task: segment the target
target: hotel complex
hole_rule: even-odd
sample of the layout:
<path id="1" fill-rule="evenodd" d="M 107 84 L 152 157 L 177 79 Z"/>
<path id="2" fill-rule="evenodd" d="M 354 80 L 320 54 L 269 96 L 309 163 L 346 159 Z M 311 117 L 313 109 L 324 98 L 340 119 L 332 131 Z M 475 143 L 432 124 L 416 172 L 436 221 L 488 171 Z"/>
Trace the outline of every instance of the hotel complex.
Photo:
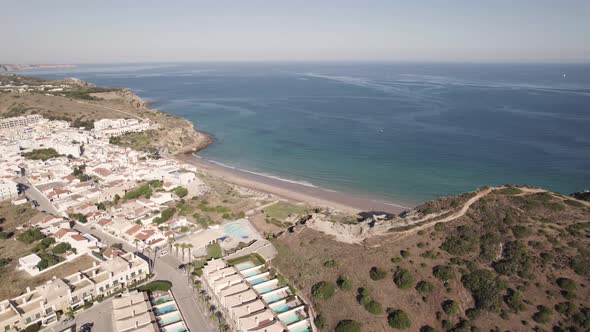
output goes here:
<path id="1" fill-rule="evenodd" d="M 274 277 L 272 272 L 263 264 L 256 265 L 253 260 L 248 260 L 231 267 L 225 260 L 211 260 L 203 269 L 203 279 L 205 286 L 224 313 L 233 329 L 237 331 L 251 331 L 280 332 L 285 331 L 296 332 L 316 331 L 308 312 L 308 308 L 302 300 L 294 294 L 290 287 Z"/>
<path id="2" fill-rule="evenodd" d="M 11 331 L 23 329 L 28 326 L 39 322 L 43 325 L 48 325 L 57 321 L 57 311 L 66 311 L 71 308 L 76 309 L 82 306 L 87 302 L 110 295 L 147 278 L 149 271 L 148 262 L 132 253 L 124 253 L 112 257 L 99 264 L 95 262 L 91 268 L 78 272 L 64 278 L 53 278 L 44 284 L 33 289 L 27 288 L 26 292 L 18 297 L 0 302 L 0 328 L 4 331 Z"/>

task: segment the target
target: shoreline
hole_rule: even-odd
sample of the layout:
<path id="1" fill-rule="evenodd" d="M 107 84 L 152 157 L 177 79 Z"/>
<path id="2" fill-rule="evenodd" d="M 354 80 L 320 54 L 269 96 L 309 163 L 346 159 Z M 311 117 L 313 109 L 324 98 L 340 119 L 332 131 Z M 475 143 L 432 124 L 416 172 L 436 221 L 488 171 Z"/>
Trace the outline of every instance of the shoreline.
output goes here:
<path id="1" fill-rule="evenodd" d="M 398 214 L 412 208 L 397 204 L 393 202 L 379 201 L 372 198 L 354 194 L 323 189 L 324 188 L 308 186 L 291 181 L 281 180 L 277 178 L 261 175 L 254 173 L 220 165 L 196 156 L 191 153 L 179 154 L 172 157 L 184 162 L 195 166 L 204 173 L 210 176 L 216 177 L 233 184 L 253 190 L 270 194 L 292 201 L 307 203 L 313 205 L 332 207 L 337 209 L 355 213 L 366 211 L 380 211 Z"/>

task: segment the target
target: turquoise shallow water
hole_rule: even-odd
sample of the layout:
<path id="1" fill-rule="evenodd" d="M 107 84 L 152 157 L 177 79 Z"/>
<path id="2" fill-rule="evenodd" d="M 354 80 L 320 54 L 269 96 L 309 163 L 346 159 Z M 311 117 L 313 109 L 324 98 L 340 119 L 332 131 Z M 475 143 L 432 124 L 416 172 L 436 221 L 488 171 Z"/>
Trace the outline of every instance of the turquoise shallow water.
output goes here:
<path id="1" fill-rule="evenodd" d="M 566 193 L 590 187 L 590 65 L 524 65 L 355 64 L 144 64 L 85 66 L 69 70 L 27 72 L 46 77 L 75 76 L 101 85 L 131 88 L 160 110 L 190 119 L 197 127 L 214 135 L 217 141 L 199 154 L 204 158 L 247 170 L 335 190 L 365 193 L 412 204 L 444 195 L 460 193 L 480 186 L 510 183 L 525 183 Z"/>

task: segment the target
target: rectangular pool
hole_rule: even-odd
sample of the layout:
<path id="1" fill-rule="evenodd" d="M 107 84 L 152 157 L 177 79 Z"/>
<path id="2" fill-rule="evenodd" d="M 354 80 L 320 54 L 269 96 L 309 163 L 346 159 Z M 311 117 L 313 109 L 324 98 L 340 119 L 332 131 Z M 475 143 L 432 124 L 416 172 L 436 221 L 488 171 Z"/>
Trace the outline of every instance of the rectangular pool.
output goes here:
<path id="1" fill-rule="evenodd" d="M 187 331 L 187 330 L 183 322 L 179 322 L 165 327 L 160 330 L 163 332 L 183 332 Z"/>
<path id="2" fill-rule="evenodd" d="M 289 329 L 289 332 L 308 332 L 310 331 L 309 326 L 305 325 L 302 325 Z"/>
<path id="3" fill-rule="evenodd" d="M 157 305 L 172 301 L 172 297 L 169 295 L 165 295 L 160 297 L 152 299 L 151 301 L 152 305 Z"/>
<path id="4" fill-rule="evenodd" d="M 241 271 L 255 266 L 255 264 L 254 263 L 250 261 L 245 261 L 247 262 L 240 263 L 234 266 L 237 268 L 237 269 Z"/>
<path id="5" fill-rule="evenodd" d="M 154 313 L 158 316 L 160 316 L 169 312 L 177 310 L 176 306 L 173 302 L 172 304 L 164 305 L 166 306 L 157 307 L 153 309 Z"/>
<path id="6" fill-rule="evenodd" d="M 158 319 L 158 323 L 160 326 L 164 326 L 181 321 L 181 317 L 179 312 L 175 311 L 177 312 L 173 312 L 160 316 Z"/>
<path id="7" fill-rule="evenodd" d="M 294 312 L 292 312 L 280 318 L 281 321 L 287 325 L 291 324 L 300 320 L 300 317 Z"/>
<path id="8" fill-rule="evenodd" d="M 276 313 L 280 313 L 288 311 L 290 308 L 288 304 L 284 303 L 282 304 L 278 304 L 280 305 L 273 306 L 271 310 L 275 312 Z"/>
<path id="9" fill-rule="evenodd" d="M 267 302 L 268 304 L 276 302 L 282 299 L 284 297 L 280 296 L 282 295 L 278 293 L 276 294 L 275 294 L 267 296 L 263 296 L 263 300 Z"/>

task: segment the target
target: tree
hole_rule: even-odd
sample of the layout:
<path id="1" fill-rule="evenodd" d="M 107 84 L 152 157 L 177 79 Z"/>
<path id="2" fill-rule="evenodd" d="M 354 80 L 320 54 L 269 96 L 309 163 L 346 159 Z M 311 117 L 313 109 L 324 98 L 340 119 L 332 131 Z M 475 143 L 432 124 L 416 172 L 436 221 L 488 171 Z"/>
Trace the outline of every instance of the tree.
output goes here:
<path id="1" fill-rule="evenodd" d="M 185 188 L 180 186 L 175 188 L 174 187 L 173 192 L 180 198 L 182 198 L 188 195 L 188 190 Z"/>
<path id="2" fill-rule="evenodd" d="M 448 315 L 454 315 L 458 313 L 459 312 L 459 308 L 458 303 L 452 300 L 447 300 L 442 303 L 442 308 L 444 312 Z"/>
<path id="3" fill-rule="evenodd" d="M 434 287 L 433 286 L 430 282 L 426 281 L 421 281 L 417 283 L 415 289 L 421 293 L 428 293 L 432 291 Z"/>
<path id="4" fill-rule="evenodd" d="M 324 300 L 328 299 L 334 295 L 335 291 L 335 287 L 333 283 L 331 282 L 321 281 L 312 286 L 312 295 L 315 299 L 320 300 Z"/>
<path id="5" fill-rule="evenodd" d="M 454 276 L 454 273 L 453 268 L 447 265 L 438 265 L 433 268 L 433 276 L 440 280 L 444 282 L 451 280 Z"/>
<path id="6" fill-rule="evenodd" d="M 342 320 L 340 321 L 339 321 L 335 329 L 335 332 L 359 332 L 361 331 L 360 324 L 357 322 L 353 320 Z"/>
<path id="7" fill-rule="evenodd" d="M 533 320 L 536 322 L 541 324 L 548 323 L 551 319 L 553 313 L 552 309 L 542 305 L 540 305 L 539 307 L 538 305 L 538 310 L 533 316 Z"/>
<path id="8" fill-rule="evenodd" d="M 412 324 L 410 319 L 404 311 L 400 310 L 394 310 L 389 313 L 388 318 L 388 323 L 392 328 L 399 329 L 403 330 L 409 328 Z"/>
<path id="9" fill-rule="evenodd" d="M 395 271 L 393 279 L 398 288 L 402 289 L 406 289 L 411 288 L 414 284 L 414 278 L 409 270 L 397 267 L 399 268 Z"/>
<path id="10" fill-rule="evenodd" d="M 385 278 L 387 274 L 387 271 L 377 267 L 372 267 L 370 270 L 369 274 L 371 279 L 377 281 Z"/>
<path id="11" fill-rule="evenodd" d="M 352 289 L 352 285 L 348 276 L 342 275 L 337 279 L 336 283 L 341 290 L 348 290 Z"/>

